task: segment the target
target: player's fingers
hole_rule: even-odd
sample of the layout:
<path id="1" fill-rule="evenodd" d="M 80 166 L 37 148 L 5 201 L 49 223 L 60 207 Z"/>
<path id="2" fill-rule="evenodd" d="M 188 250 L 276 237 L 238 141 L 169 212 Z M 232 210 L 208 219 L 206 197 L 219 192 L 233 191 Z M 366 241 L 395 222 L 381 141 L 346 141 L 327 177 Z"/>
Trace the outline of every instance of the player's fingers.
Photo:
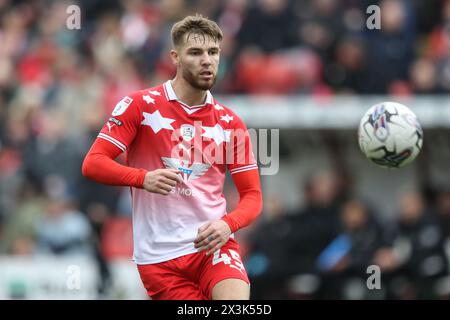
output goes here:
<path id="1" fill-rule="evenodd" d="M 177 183 L 176 181 L 163 177 L 165 178 L 161 178 L 160 182 L 161 180 L 161 182 L 166 184 L 172 187 L 174 187 L 178 184 Z"/>
<path id="2" fill-rule="evenodd" d="M 216 239 L 212 241 L 199 248 L 199 252 L 200 251 L 206 250 L 208 252 L 214 248 L 218 245 L 220 244 L 220 239 Z"/>
<path id="3" fill-rule="evenodd" d="M 204 238 L 203 240 L 199 240 L 196 242 L 194 242 L 194 247 L 196 248 L 200 248 L 207 245 L 208 243 Z"/>
<path id="4" fill-rule="evenodd" d="M 208 222 L 199 227 L 198 232 L 198 236 L 206 237 L 207 236 L 211 233 L 213 232 L 207 232 L 210 230 L 206 230 L 210 227 L 211 223 L 212 222 Z"/>
<path id="5" fill-rule="evenodd" d="M 158 189 L 154 192 L 160 194 L 167 196 L 170 192 L 166 190 L 162 189 Z"/>
<path id="6" fill-rule="evenodd" d="M 180 171 L 179 170 L 169 169 L 162 173 L 164 177 L 165 177 L 172 180 L 176 181 L 177 183 L 181 183 L 182 181 L 182 179 L 180 175 L 179 176 Z"/>
<path id="7" fill-rule="evenodd" d="M 165 183 L 159 182 L 156 186 L 159 190 L 163 190 L 169 192 L 171 192 L 173 188 L 174 187 L 170 185 Z"/>
<path id="8" fill-rule="evenodd" d="M 208 245 L 206 246 L 201 248 L 199 251 L 205 251 L 208 256 L 210 254 L 207 254 L 211 251 L 209 250 L 212 250 L 219 244 L 217 243 L 216 243 L 212 245 Z"/>
<path id="9" fill-rule="evenodd" d="M 205 236 L 201 236 L 197 242 L 194 242 L 195 247 L 197 248 L 206 246 L 215 240 L 216 240 L 217 237 L 212 234 L 214 233 L 209 233 Z"/>
<path id="10" fill-rule="evenodd" d="M 212 248 L 206 252 L 206 256 L 208 256 L 212 254 L 223 246 L 223 244 L 220 240 L 219 243 L 218 243 Z"/>
<path id="11" fill-rule="evenodd" d="M 209 225 L 210 227 L 209 223 L 207 224 L 202 226 L 198 229 L 198 233 L 197 237 L 194 241 L 195 244 L 198 244 L 205 240 L 208 236 L 212 235 L 213 231 L 208 229 Z"/>

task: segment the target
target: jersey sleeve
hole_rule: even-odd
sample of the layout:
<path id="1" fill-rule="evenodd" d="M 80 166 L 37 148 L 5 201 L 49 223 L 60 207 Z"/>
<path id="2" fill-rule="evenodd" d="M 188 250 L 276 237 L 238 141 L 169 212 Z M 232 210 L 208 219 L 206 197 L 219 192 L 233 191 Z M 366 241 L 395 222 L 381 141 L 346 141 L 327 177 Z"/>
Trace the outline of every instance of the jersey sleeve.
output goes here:
<path id="1" fill-rule="evenodd" d="M 229 226 L 232 233 L 251 224 L 261 213 L 263 204 L 259 173 L 253 170 L 254 171 L 245 171 L 231 176 L 239 193 L 239 202 L 235 210 L 227 214 L 222 218 Z"/>
<path id="2" fill-rule="evenodd" d="M 114 145 L 103 139 L 96 139 L 90 150 L 85 157 L 82 167 L 82 172 L 83 176 L 98 182 L 109 185 L 126 186 L 131 186 L 137 188 L 142 188 L 147 170 L 129 167 L 120 164 L 114 160 L 122 151 L 114 146 Z"/>
<path id="3" fill-rule="evenodd" d="M 139 107 L 138 95 L 134 94 L 123 98 L 117 103 L 108 120 L 99 133 L 98 137 L 107 141 L 113 144 L 125 153 L 134 139 L 138 129 L 142 120 L 142 112 L 140 112 Z"/>
<path id="4" fill-rule="evenodd" d="M 232 175 L 236 173 L 252 170 L 258 169 L 257 165 L 252 149 L 252 144 L 249 132 L 245 124 L 238 116 L 234 115 L 234 118 L 232 124 L 233 126 L 231 130 L 230 136 L 230 140 L 227 147 L 227 167 Z"/>

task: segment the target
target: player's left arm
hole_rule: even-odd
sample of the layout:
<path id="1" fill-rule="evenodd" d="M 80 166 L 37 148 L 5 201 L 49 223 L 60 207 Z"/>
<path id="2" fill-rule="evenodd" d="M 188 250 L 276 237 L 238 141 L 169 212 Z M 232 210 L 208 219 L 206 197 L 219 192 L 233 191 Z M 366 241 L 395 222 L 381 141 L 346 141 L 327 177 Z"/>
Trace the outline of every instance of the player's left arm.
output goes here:
<path id="1" fill-rule="evenodd" d="M 227 152 L 233 152 L 233 162 L 228 164 L 228 168 L 238 191 L 240 198 L 237 208 L 223 217 L 219 220 L 209 222 L 201 226 L 198 231 L 198 235 L 195 241 L 195 247 L 200 250 L 207 250 L 208 256 L 227 242 L 231 234 L 248 225 L 255 220 L 262 210 L 262 197 L 259 174 L 256 161 L 253 155 L 251 139 L 245 124 L 237 115 L 233 114 L 232 124 L 233 128 Z"/>
<path id="2" fill-rule="evenodd" d="M 247 226 L 255 220 L 261 212 L 263 204 L 259 173 L 257 169 L 245 171 L 233 174 L 232 177 L 238 191 L 240 199 L 236 209 L 224 216 L 222 219 L 208 222 L 199 228 L 198 235 L 194 242 L 195 246 L 200 251 L 207 250 L 206 254 L 209 255 L 224 245 L 229 239 L 230 235 L 238 230 Z"/>

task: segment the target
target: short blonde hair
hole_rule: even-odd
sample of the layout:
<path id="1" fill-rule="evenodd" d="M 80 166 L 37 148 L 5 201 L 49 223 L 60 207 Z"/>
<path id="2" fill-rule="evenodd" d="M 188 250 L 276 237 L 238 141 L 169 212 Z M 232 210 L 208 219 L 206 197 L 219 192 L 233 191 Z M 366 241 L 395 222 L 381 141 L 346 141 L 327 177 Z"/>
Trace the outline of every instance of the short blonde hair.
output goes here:
<path id="1" fill-rule="evenodd" d="M 209 36 L 216 41 L 220 42 L 223 38 L 223 34 L 220 28 L 217 23 L 202 16 L 202 15 L 197 14 L 194 16 L 187 16 L 182 20 L 174 24 L 171 31 L 172 41 L 174 47 L 178 47 L 184 42 L 184 37 L 187 33 L 188 38 L 190 34 L 199 34 Z"/>

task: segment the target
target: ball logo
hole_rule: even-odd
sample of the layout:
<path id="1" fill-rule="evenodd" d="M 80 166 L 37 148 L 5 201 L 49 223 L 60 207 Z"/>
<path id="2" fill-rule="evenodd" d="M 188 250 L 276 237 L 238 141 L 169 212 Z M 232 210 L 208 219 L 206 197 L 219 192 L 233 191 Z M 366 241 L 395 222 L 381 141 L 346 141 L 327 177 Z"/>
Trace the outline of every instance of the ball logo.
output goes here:
<path id="1" fill-rule="evenodd" d="M 385 108 L 383 104 L 377 106 L 376 107 L 372 114 L 371 113 L 371 118 L 374 122 L 378 120 L 385 112 Z"/>
<path id="2" fill-rule="evenodd" d="M 375 137 L 382 142 L 385 142 L 389 134 L 389 132 L 386 119 L 385 109 L 384 105 L 381 105 L 375 109 L 371 116 L 371 118 L 373 122 L 373 128 Z"/>
<path id="3" fill-rule="evenodd" d="M 387 138 L 389 134 L 389 132 L 386 120 L 386 116 L 385 114 L 381 114 L 375 121 L 373 126 L 374 130 L 374 134 L 376 138 L 383 142 L 386 141 Z"/>
<path id="4" fill-rule="evenodd" d="M 381 141 L 383 142 L 387 139 L 388 135 L 388 131 L 387 129 L 383 127 L 376 128 L 374 133 L 377 138 Z"/>

